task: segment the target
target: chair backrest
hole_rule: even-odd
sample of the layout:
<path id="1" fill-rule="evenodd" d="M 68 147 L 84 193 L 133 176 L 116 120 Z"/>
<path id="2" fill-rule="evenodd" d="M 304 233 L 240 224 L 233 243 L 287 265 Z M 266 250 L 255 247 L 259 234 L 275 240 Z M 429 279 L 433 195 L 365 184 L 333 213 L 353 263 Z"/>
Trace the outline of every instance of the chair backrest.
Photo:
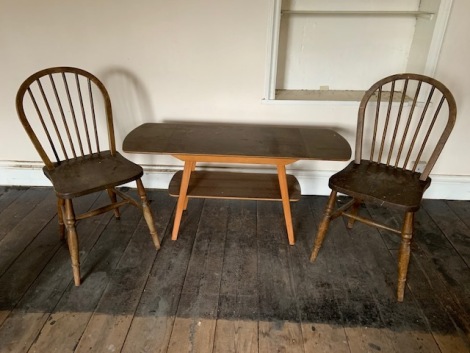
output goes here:
<path id="1" fill-rule="evenodd" d="M 45 164 L 48 169 L 53 169 L 56 164 L 75 158 L 82 157 L 105 150 L 110 150 L 113 155 L 116 151 L 111 104 L 108 92 L 99 79 L 90 73 L 81 69 L 70 67 L 54 67 L 39 71 L 27 78 L 19 88 L 16 99 L 16 106 L 19 117 L 25 129 Z"/>
<path id="2" fill-rule="evenodd" d="M 440 82 L 432 78 L 422 75 L 406 73 L 389 76 L 375 83 L 365 94 L 360 104 L 358 115 L 355 155 L 355 162 L 359 164 L 361 160 L 368 160 L 394 167 L 417 172 L 418 166 L 424 166 L 419 179 L 426 180 L 444 146 L 454 125 L 456 117 L 456 103 L 450 91 Z"/>

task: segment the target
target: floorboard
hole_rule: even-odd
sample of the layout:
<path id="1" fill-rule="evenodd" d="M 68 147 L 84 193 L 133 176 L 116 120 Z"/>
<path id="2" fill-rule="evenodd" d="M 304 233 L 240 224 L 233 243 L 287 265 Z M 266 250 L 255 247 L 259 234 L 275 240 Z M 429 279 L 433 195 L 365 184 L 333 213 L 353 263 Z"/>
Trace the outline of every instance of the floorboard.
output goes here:
<path id="1" fill-rule="evenodd" d="M 120 221 L 108 213 L 79 222 L 80 254 L 83 283 L 80 287 L 74 287 L 67 245 L 58 236 L 55 195 L 51 188 L 28 188 L 0 187 L 0 352 L 179 352 L 227 353 L 316 352 L 354 353 L 359 352 L 470 353 L 470 201 L 425 200 L 416 217 L 410 265 L 404 303 L 397 303 L 395 299 L 399 237 L 389 232 L 368 227 L 357 222 L 350 230 L 343 219 L 333 220 L 316 262 L 310 263 L 309 258 L 315 235 L 326 201 L 326 197 L 304 196 L 297 203 L 291 203 L 296 242 L 294 246 L 288 245 L 281 203 L 276 202 L 205 199 L 192 199 L 183 215 L 178 241 L 170 240 L 176 200 L 164 190 L 149 190 L 148 194 L 162 248 L 156 252 L 141 213 L 136 207 L 124 206 Z M 368 205 L 359 212 L 399 227 L 401 214 Z M 75 205 L 76 211 L 85 211 L 103 205 L 109 197 L 105 192 L 80 198 Z"/>
<path id="2" fill-rule="evenodd" d="M 292 210 L 295 215 L 296 227 L 296 246 L 288 247 L 289 255 L 289 266 L 293 282 L 297 305 L 300 314 L 305 352 L 313 352 L 350 353 L 348 339 L 343 324 L 343 319 L 334 290 L 342 281 L 334 267 L 328 267 L 329 260 L 324 256 L 320 256 L 313 265 L 309 261 L 313 240 L 313 230 L 318 228 L 318 214 L 313 216 L 309 198 L 304 198 L 293 205 Z"/>
<path id="3" fill-rule="evenodd" d="M 167 352 L 173 331 L 183 285 L 186 274 L 203 205 L 203 200 L 198 199 L 189 201 L 188 209 L 183 216 L 178 241 L 171 241 L 171 226 L 159 234 L 164 235 L 161 248 L 150 272 L 149 277 L 137 309 L 122 351 L 131 353 L 136 352 Z M 172 212 L 163 211 L 170 221 L 176 204 L 173 198 L 161 202 L 160 207 L 164 209 L 172 210 Z"/>
<path id="4" fill-rule="evenodd" d="M 198 226 L 192 252 L 183 286 L 169 347 L 167 352 L 193 352 L 212 351 L 214 343 L 215 327 L 217 315 L 223 262 L 228 213 L 228 203 L 223 200 L 209 199 L 204 202 L 204 206 Z"/>
<path id="5" fill-rule="evenodd" d="M 257 207 L 255 201 L 234 201 L 230 203 L 226 231 L 223 263 L 218 306 L 217 318 L 213 352 L 227 353 L 242 352 L 258 352 L 258 319 L 259 315 L 258 304 L 258 254 L 256 232 Z"/>

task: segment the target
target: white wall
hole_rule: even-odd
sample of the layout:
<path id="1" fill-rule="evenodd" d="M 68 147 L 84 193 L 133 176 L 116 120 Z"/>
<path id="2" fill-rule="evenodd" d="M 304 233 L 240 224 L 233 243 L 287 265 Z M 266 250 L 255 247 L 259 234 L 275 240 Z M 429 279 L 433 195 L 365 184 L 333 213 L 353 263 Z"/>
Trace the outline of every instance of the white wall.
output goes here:
<path id="1" fill-rule="evenodd" d="M 46 182 L 38 173 L 39 159 L 17 118 L 14 103 L 17 88 L 27 76 L 40 69 L 51 66 L 66 65 L 76 66 L 89 70 L 101 78 L 110 91 L 115 113 L 117 141 L 119 147 L 126 133 L 142 122 L 180 120 L 204 121 L 253 122 L 276 124 L 308 124 L 334 127 L 353 143 L 357 105 L 353 103 L 343 105 L 263 103 L 266 67 L 268 24 L 272 0 L 200 0 L 184 1 L 141 0 L 137 1 L 110 0 L 70 2 L 61 0 L 0 0 L 0 46 L 1 50 L 0 81 L 0 113 L 2 124 L 0 131 L 0 184 L 38 184 Z M 470 48 L 468 44 L 470 1 L 455 0 L 435 77 L 445 83 L 454 94 L 458 104 L 457 125 L 433 172 L 434 183 L 426 196 L 470 199 L 470 164 L 467 156 L 470 145 L 467 135 L 470 130 L 470 107 L 466 97 L 470 91 Z M 328 192 L 326 182 L 328 175 L 346 165 L 338 162 L 298 162 L 290 168 L 300 179 L 304 193 L 323 193 Z M 127 155 L 132 159 L 147 166 L 147 186 L 165 187 L 169 176 L 168 169 L 173 170 L 181 165 L 171 157 Z"/>

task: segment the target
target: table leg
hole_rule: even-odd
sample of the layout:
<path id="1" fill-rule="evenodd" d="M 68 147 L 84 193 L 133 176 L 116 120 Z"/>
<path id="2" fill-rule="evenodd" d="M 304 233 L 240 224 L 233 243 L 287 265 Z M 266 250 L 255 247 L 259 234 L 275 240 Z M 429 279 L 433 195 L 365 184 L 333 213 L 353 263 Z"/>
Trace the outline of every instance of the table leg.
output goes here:
<path id="1" fill-rule="evenodd" d="M 174 222 L 172 234 L 172 240 L 176 240 L 178 236 L 178 233 L 183 212 L 187 204 L 187 193 L 191 172 L 193 170 L 194 162 L 189 161 L 185 161 L 183 173 L 181 182 L 179 195 L 177 205 Z"/>
<path id="2" fill-rule="evenodd" d="M 287 180 L 286 171 L 285 165 L 278 165 L 277 168 L 278 172 L 278 176 L 283 207 L 285 219 L 289 245 L 294 245 L 295 243 L 291 213 L 290 205 L 290 201 L 289 197 Z"/>
<path id="3" fill-rule="evenodd" d="M 184 205 L 183 210 L 186 210 L 188 205 L 189 198 L 188 198 L 186 194 Z M 196 162 L 189 162 L 189 161 L 186 163 L 191 163 L 191 172 L 194 171 L 195 171 L 196 166 Z"/>

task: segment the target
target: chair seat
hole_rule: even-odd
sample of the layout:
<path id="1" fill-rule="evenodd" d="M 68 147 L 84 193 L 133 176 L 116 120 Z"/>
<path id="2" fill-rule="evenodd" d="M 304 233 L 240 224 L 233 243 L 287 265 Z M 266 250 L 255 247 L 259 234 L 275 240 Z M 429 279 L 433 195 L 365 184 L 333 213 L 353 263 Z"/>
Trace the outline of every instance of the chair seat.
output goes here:
<path id="1" fill-rule="evenodd" d="M 83 157 L 74 158 L 67 161 L 62 161 L 52 170 L 48 170 L 45 166 L 43 169 L 44 173 L 51 181 L 58 196 L 65 199 L 77 197 L 123 184 L 140 178 L 143 174 L 143 169 L 138 165 L 128 160 L 118 153 L 112 156 L 110 151 L 103 151 L 105 152 L 96 153 Z"/>
<path id="2" fill-rule="evenodd" d="M 329 183 L 330 188 L 337 191 L 364 201 L 375 202 L 385 206 L 391 207 L 406 211 L 414 211 L 418 210 L 425 190 L 429 187 L 431 180 L 429 177 L 424 181 L 419 180 L 420 174 L 405 170 L 387 166 L 383 164 L 362 160 L 360 164 L 356 164 L 354 161 L 341 171 L 335 174 L 330 178 Z"/>

